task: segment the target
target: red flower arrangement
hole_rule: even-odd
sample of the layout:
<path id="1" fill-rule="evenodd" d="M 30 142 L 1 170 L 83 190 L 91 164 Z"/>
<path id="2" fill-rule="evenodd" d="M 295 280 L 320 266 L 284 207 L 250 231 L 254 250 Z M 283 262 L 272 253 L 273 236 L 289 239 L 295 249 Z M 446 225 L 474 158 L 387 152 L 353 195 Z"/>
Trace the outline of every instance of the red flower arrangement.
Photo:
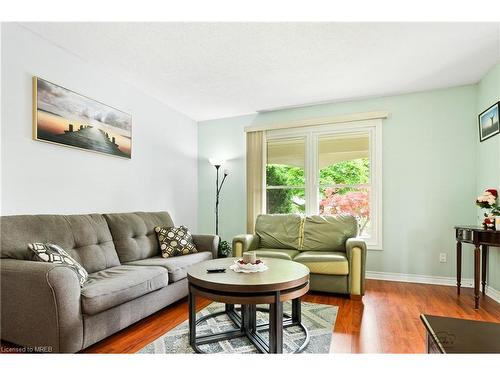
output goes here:
<path id="1" fill-rule="evenodd" d="M 490 210 L 490 213 L 484 213 L 483 227 L 487 228 L 495 228 L 495 216 L 500 216 L 500 206 L 497 204 L 498 192 L 496 189 L 486 189 L 483 194 L 476 198 L 476 205 L 484 209 Z"/>
<path id="2" fill-rule="evenodd" d="M 479 207 L 488 209 L 491 208 L 496 208 L 496 202 L 498 195 L 498 193 L 496 189 L 486 189 L 483 193 L 483 194 L 477 197 L 476 201 L 476 205 L 480 206 Z"/>

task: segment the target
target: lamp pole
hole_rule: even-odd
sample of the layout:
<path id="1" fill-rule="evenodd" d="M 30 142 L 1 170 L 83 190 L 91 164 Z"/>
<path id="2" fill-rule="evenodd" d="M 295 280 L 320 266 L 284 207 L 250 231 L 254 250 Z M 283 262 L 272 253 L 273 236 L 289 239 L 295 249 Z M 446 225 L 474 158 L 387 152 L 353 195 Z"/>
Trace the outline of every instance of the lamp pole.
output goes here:
<path id="1" fill-rule="evenodd" d="M 218 237 L 219 233 L 219 204 L 220 200 L 219 199 L 221 190 L 226 178 L 229 172 L 225 171 L 224 170 L 224 175 L 222 180 L 219 186 L 219 170 L 221 166 L 221 164 L 213 164 L 216 169 L 216 194 L 215 215 L 215 233 Z"/>

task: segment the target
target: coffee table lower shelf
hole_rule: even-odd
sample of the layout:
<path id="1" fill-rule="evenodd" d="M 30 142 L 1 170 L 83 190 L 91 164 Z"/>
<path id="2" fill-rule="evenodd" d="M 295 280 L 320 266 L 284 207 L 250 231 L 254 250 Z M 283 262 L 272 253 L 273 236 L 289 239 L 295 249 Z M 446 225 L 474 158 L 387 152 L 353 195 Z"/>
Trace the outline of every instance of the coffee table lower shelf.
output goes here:
<path id="1" fill-rule="evenodd" d="M 298 349 L 292 353 L 299 353 L 305 349 L 309 343 L 310 337 L 308 330 L 301 321 L 301 301 L 300 296 L 292 300 L 292 314 L 283 313 L 283 303 L 281 302 L 279 292 L 276 294 L 274 303 L 269 304 L 270 308 L 259 307 L 255 304 L 241 304 L 241 308 L 236 308 L 234 304 L 225 303 L 225 309 L 196 319 L 195 295 L 191 289 L 189 295 L 189 342 L 194 351 L 198 353 L 205 353 L 198 346 L 220 341 L 234 339 L 246 336 L 260 353 L 283 353 L 283 329 L 294 326 L 300 327 L 305 335 L 304 340 Z M 237 328 L 223 332 L 198 336 L 196 334 L 196 326 L 205 320 L 226 314 Z M 269 322 L 265 323 L 257 324 L 257 311 L 269 313 Z M 269 341 L 268 343 L 260 333 L 264 331 L 269 331 Z"/>

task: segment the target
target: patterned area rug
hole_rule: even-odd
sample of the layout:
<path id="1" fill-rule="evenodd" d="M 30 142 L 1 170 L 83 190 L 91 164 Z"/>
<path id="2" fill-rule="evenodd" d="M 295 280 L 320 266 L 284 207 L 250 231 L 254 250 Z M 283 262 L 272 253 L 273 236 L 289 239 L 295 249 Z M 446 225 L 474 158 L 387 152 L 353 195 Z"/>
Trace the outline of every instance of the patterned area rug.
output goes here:
<path id="1" fill-rule="evenodd" d="M 328 353 L 334 326 L 337 315 L 338 307 L 327 305 L 302 302 L 302 321 L 309 331 L 311 341 L 302 353 Z M 150 354 L 194 353 L 188 342 L 188 322 L 187 320 L 142 349 L 137 353 Z M 251 344 L 247 338 L 243 337 L 199 346 L 202 351 L 209 353 L 258 353 L 257 349 Z M 206 320 L 197 326 L 197 336 L 210 333 L 217 333 L 236 328 L 231 320 L 225 314 Z M 300 327 L 288 327 L 284 329 L 283 340 L 283 353 L 290 353 L 296 350 L 304 340 L 305 335 Z M 196 315 L 199 317 L 225 309 L 222 303 L 212 303 Z M 268 313 L 257 312 L 257 324 L 268 322 Z M 285 312 L 291 313 L 291 302 L 286 302 L 283 307 Z M 261 331 L 261 335 L 268 341 L 267 331 Z"/>

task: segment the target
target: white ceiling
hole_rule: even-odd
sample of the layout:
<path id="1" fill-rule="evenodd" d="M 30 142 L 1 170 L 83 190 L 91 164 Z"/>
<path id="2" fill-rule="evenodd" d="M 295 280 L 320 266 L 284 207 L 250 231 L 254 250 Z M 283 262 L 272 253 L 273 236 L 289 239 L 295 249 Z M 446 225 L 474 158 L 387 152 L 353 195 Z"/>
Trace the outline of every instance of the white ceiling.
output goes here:
<path id="1" fill-rule="evenodd" d="M 359 98 L 397 94 L 475 83 L 496 63 L 500 61 L 500 23 L 203 23 L 22 23 L 23 26 L 88 61 L 102 66 L 123 79 L 197 121 L 252 113 L 262 110 L 328 101 L 342 101 Z"/>

